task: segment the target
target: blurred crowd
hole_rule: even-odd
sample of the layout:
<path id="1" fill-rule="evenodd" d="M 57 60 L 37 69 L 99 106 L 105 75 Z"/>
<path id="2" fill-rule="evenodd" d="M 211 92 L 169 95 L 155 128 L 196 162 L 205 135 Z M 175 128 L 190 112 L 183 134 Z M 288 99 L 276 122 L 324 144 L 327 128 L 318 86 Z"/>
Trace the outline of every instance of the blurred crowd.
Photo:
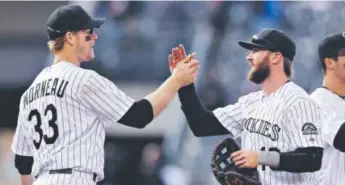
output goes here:
<path id="1" fill-rule="evenodd" d="M 96 58 L 91 62 L 83 64 L 83 67 L 93 69 L 117 83 L 160 83 L 169 76 L 168 55 L 173 47 L 183 44 L 189 53 L 195 51 L 201 64 L 201 69 L 196 84 L 198 92 L 203 103 L 210 109 L 236 102 L 239 96 L 259 89 L 260 87 L 247 81 L 247 72 L 249 65 L 245 58 L 248 52 L 238 46 L 237 40 L 250 40 L 252 35 L 264 28 L 271 28 L 282 29 L 296 41 L 297 51 L 293 64 L 294 71 L 293 80 L 309 93 L 321 85 L 322 73 L 317 54 L 317 44 L 322 37 L 330 33 L 344 31 L 345 13 L 345 2 L 275 1 L 238 1 L 234 2 L 228 1 L 187 2 L 177 1 L 158 2 L 154 1 L 89 1 L 72 3 L 80 3 L 89 11 L 97 17 L 108 17 L 109 19 L 101 28 L 95 31 L 99 34 L 99 39 L 95 46 Z M 146 183 L 152 185 L 205 185 L 216 184 L 212 176 L 209 165 L 209 158 L 215 144 L 220 141 L 221 137 L 199 138 L 194 137 L 186 125 L 179 134 L 166 135 L 163 147 L 152 143 L 143 147 L 138 168 L 141 177 L 149 176 L 156 180 Z M 12 178 L 13 174 L 4 166 L 11 165 L 10 162 L 0 164 L 0 184 L 5 177 L 3 174 L 9 173 L 5 178 Z M 51 63 L 51 55 L 47 52 L 46 66 Z M 172 153 L 170 143 L 177 143 Z M 11 157 L 1 156 L 5 161 L 11 161 Z M 0 144 L 8 146 L 8 141 Z M 9 136 L 1 134 L 3 138 Z M 181 180 L 170 180 L 177 178 Z M 144 185 L 144 181 L 139 181 Z"/>
<path id="2" fill-rule="evenodd" d="M 252 35 L 264 28 L 270 27 L 284 30 L 296 41 L 297 53 L 294 62 L 294 80 L 309 92 L 316 88 L 321 82 L 321 71 L 317 56 L 317 43 L 325 35 L 332 32 L 341 32 L 344 28 L 343 24 L 345 16 L 344 2 L 288 2 L 274 1 L 240 2 L 222 1 L 192 2 L 176 2 L 172 1 L 162 2 L 115 1 L 111 2 L 101 1 L 93 4 L 91 8 L 96 16 L 103 17 L 113 17 L 98 32 L 100 37 L 96 47 L 97 56 L 95 62 L 86 64 L 91 68 L 97 68 L 110 78 L 117 81 L 128 81 L 161 82 L 169 75 L 167 57 L 173 47 L 183 43 L 188 52 L 195 51 L 202 67 L 198 81 L 198 88 L 203 100 L 208 107 L 212 108 L 236 101 L 239 96 L 260 88 L 247 82 L 247 74 L 248 64 L 245 58 L 247 52 L 238 46 L 237 40 L 250 40 Z"/>
<path id="3" fill-rule="evenodd" d="M 114 17 L 99 32 L 100 38 L 96 50 L 99 54 L 95 62 L 89 65 L 98 65 L 107 76 L 115 81 L 138 81 L 149 82 L 156 81 L 161 82 L 169 75 L 167 58 L 172 48 L 182 43 L 188 52 L 196 51 L 198 59 L 201 63 L 201 69 L 196 83 L 198 92 L 203 103 L 210 109 L 236 102 L 239 96 L 259 89 L 260 87 L 247 81 L 247 73 L 249 65 L 245 58 L 248 52 L 238 46 L 237 40 L 250 40 L 252 35 L 264 28 L 271 28 L 282 29 L 295 40 L 297 48 L 296 56 L 293 62 L 294 73 L 292 79 L 309 93 L 321 85 L 322 77 L 321 65 L 317 55 L 317 44 L 321 38 L 330 33 L 344 31 L 345 11 L 344 2 L 300 2 L 262 1 L 252 2 L 208 1 L 206 2 L 100 2 L 95 5 L 95 15 Z M 165 154 L 170 157 L 170 163 L 179 164 L 181 170 L 177 168 L 173 171 L 182 173 L 189 184 L 216 184 L 209 167 L 209 158 L 214 147 L 223 137 L 195 138 L 190 132 L 188 126 L 184 126 L 183 134 L 173 135 L 166 138 L 168 144 L 179 142 L 175 155 L 170 152 L 171 146 L 165 146 Z"/>

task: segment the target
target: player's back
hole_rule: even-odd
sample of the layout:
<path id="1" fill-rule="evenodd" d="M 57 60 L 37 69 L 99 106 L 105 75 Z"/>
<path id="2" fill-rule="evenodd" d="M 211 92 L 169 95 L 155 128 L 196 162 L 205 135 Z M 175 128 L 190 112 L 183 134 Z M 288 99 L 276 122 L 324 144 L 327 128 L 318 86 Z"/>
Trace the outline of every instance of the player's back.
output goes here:
<path id="1" fill-rule="evenodd" d="M 321 114 L 322 112 L 323 117 L 322 126 L 322 137 L 324 142 L 325 142 L 322 166 L 322 170 L 320 171 L 318 176 L 320 180 L 321 184 L 341 184 L 345 182 L 345 153 L 341 152 L 333 146 L 333 142 L 336 135 L 340 127 L 345 120 L 345 101 L 344 99 L 325 88 L 318 88 L 310 95 L 319 105 L 322 109 Z"/>
<path id="2" fill-rule="evenodd" d="M 103 125 L 88 106 L 81 101 L 81 90 L 85 81 L 91 74 L 96 73 L 81 68 L 69 62 L 60 62 L 42 70 L 31 85 L 21 97 L 19 121 L 26 131 L 26 135 L 34 157 L 33 175 L 38 175 L 41 171 L 45 171 L 55 169 L 61 169 L 72 168 L 79 171 L 102 174 L 104 161 L 103 146 L 105 134 Z"/>

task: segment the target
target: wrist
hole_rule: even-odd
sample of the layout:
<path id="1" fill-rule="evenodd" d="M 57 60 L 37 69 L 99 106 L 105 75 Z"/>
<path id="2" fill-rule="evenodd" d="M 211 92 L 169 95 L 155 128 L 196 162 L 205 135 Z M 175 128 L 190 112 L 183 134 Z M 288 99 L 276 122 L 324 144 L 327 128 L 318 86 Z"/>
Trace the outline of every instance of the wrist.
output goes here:
<path id="1" fill-rule="evenodd" d="M 275 151 L 259 151 L 258 154 L 258 160 L 260 165 L 264 165 L 276 168 L 277 167 L 279 166 L 280 160 L 280 153 Z"/>
<path id="2" fill-rule="evenodd" d="M 182 87 L 182 84 L 178 76 L 173 73 L 169 78 L 168 80 L 174 89 L 177 91 Z"/>

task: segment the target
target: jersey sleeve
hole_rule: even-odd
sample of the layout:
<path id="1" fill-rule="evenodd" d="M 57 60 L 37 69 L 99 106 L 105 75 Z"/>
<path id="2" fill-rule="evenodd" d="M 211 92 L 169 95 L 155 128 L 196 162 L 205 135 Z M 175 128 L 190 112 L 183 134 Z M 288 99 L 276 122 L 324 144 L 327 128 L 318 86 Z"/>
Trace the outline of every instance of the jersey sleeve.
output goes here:
<path id="1" fill-rule="evenodd" d="M 340 114 L 336 112 L 337 108 L 335 103 L 330 98 L 327 93 L 325 93 L 325 91 L 318 90 L 311 94 L 311 98 L 321 107 L 322 123 L 321 121 L 322 127 L 321 135 L 323 140 L 327 145 L 334 146 L 334 140 L 340 128 L 345 121 L 345 118 L 343 114 Z"/>
<path id="2" fill-rule="evenodd" d="M 29 140 L 25 134 L 26 129 L 24 127 L 23 120 L 24 122 L 23 115 L 19 114 L 18 118 L 17 125 L 13 139 L 11 147 L 12 150 L 15 154 L 23 156 L 32 156 L 32 149 L 29 143 L 30 140 Z"/>
<path id="3" fill-rule="evenodd" d="M 215 109 L 213 112 L 216 117 L 223 126 L 231 132 L 234 136 L 234 137 L 238 137 L 242 130 L 241 122 L 242 118 L 242 103 L 243 98 L 241 98 L 234 104 L 233 104 L 223 107 Z"/>
<path id="4" fill-rule="evenodd" d="M 132 106 L 134 102 L 132 98 L 128 96 L 115 85 L 114 83 L 107 79 L 96 73 L 92 73 L 89 77 L 85 82 L 82 89 L 81 93 L 82 101 L 85 106 L 90 107 L 92 111 L 96 114 L 101 121 L 107 125 L 117 122 L 128 110 Z"/>
<path id="5" fill-rule="evenodd" d="M 323 124 L 322 129 L 322 138 L 324 142 L 331 146 L 334 146 L 334 140 L 336 136 L 337 135 L 340 128 L 345 121 L 345 119 L 341 117 L 337 117 L 327 118 L 325 116 L 325 118 L 322 124 Z"/>
<path id="6" fill-rule="evenodd" d="M 286 121 L 284 126 L 286 129 L 290 139 L 291 144 L 297 148 L 304 147 L 323 147 L 321 136 L 321 120 L 322 118 L 320 108 L 316 103 L 311 100 L 302 100 L 295 103 L 287 109 L 284 120 Z"/>

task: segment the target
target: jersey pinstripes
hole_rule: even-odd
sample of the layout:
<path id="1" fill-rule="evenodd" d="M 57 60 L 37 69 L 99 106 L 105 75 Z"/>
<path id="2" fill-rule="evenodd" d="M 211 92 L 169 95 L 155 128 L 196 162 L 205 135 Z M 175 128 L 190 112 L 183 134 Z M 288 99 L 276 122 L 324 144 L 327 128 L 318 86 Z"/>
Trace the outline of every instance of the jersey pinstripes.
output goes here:
<path id="1" fill-rule="evenodd" d="M 213 111 L 216 116 L 223 125 L 236 136 L 241 136 L 242 148 L 256 150 L 278 150 L 281 152 L 293 151 L 299 147 L 318 146 L 322 146 L 321 138 L 319 133 L 321 125 L 320 110 L 318 106 L 308 95 L 303 89 L 292 82 L 288 82 L 275 92 L 268 95 L 263 95 L 261 91 L 252 93 L 239 98 L 238 102 L 232 105 L 217 109 Z M 295 173 L 275 171 L 266 166 L 258 166 L 259 174 L 263 184 L 268 185 L 313 185 L 316 178 L 315 173 Z"/>
<path id="2" fill-rule="evenodd" d="M 117 122 L 126 112 L 135 101 L 120 90 L 110 81 L 93 71 L 83 69 L 68 62 L 60 62 L 44 69 L 36 78 L 33 83 L 26 92 L 22 95 L 20 103 L 20 111 L 18 117 L 18 122 L 12 146 L 12 150 L 19 155 L 33 156 L 35 161 L 33 166 L 32 175 L 36 176 L 47 170 L 57 169 L 72 168 L 77 171 L 92 173 L 97 173 L 99 180 L 104 178 L 103 170 L 104 166 L 104 152 L 105 128 Z"/>
<path id="3" fill-rule="evenodd" d="M 332 92 L 324 88 L 318 88 L 310 95 L 319 105 L 322 109 L 323 122 L 322 129 L 322 137 L 325 145 L 324 148 L 322 167 L 320 172 L 318 172 L 318 180 L 320 185 L 337 184 L 343 184 L 345 181 L 345 153 L 335 149 L 333 145 L 334 139 L 340 127 L 345 121 L 345 109 L 344 111 L 345 104 L 345 100 Z"/>

